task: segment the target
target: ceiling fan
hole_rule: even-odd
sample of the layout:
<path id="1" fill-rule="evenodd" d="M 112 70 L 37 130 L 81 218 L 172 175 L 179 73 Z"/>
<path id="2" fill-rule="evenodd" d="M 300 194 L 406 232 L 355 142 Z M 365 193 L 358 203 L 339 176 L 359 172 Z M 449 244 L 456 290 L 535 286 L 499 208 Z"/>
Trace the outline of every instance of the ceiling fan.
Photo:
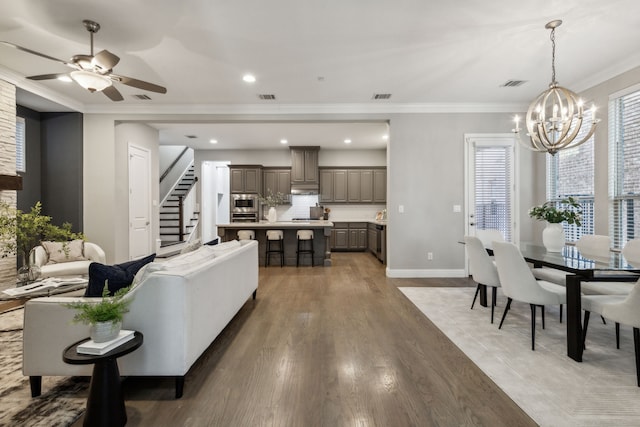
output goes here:
<path id="1" fill-rule="evenodd" d="M 0 41 L 1 43 L 19 50 L 51 60 L 61 63 L 73 69 L 70 73 L 47 74 L 25 77 L 32 80 L 70 79 L 91 92 L 102 92 L 113 101 L 120 101 L 124 99 L 121 93 L 113 86 L 113 81 L 144 90 L 163 94 L 167 91 L 165 87 L 133 78 L 114 74 L 112 70 L 120 60 L 118 56 L 106 50 L 101 51 L 94 55 L 93 35 L 100 30 L 100 24 L 91 20 L 83 20 L 83 24 L 90 34 L 90 55 L 82 54 L 75 55 L 68 61 L 61 60 L 6 41 Z"/>

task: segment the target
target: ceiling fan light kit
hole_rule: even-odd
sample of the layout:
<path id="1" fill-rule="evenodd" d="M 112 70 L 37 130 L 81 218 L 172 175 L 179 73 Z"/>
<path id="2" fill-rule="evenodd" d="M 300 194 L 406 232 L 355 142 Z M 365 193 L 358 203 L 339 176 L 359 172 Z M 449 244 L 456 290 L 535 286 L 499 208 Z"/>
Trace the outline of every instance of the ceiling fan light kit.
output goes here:
<path id="1" fill-rule="evenodd" d="M 73 80 L 83 88 L 91 92 L 101 92 L 113 101 L 120 101 L 124 99 L 121 93 L 113 86 L 114 82 L 145 90 L 163 94 L 167 91 L 165 87 L 133 78 L 111 73 L 120 60 L 118 56 L 106 50 L 101 51 L 94 55 L 94 43 L 93 36 L 100 30 L 100 24 L 91 20 L 83 20 L 83 24 L 90 35 L 90 55 L 82 54 L 74 55 L 70 61 L 64 61 L 42 53 L 4 41 L 0 41 L 1 44 L 47 59 L 63 64 L 75 70 L 67 74 L 47 74 L 25 77 L 31 80 L 44 80 L 57 79 L 66 81 Z"/>
<path id="2" fill-rule="evenodd" d="M 547 152 L 553 155 L 561 150 L 576 147 L 585 142 L 592 136 L 595 131 L 598 121 L 595 116 L 595 106 L 591 106 L 591 117 L 589 121 L 584 120 L 584 104 L 573 91 L 558 85 L 555 78 L 555 29 L 562 24 L 562 20 L 555 20 L 546 24 L 545 28 L 551 30 L 550 38 L 552 43 L 552 76 L 549 88 L 540 94 L 530 105 L 526 114 L 525 123 L 530 141 L 523 141 L 520 134 L 519 117 L 515 116 L 514 120 L 517 127 L 512 130 L 523 145 L 530 150 L 541 152 Z M 584 126 L 591 126 L 581 138 L 577 138 Z"/>
<path id="3" fill-rule="evenodd" d="M 75 81 L 81 86 L 91 92 L 102 91 L 108 87 L 112 85 L 112 81 L 108 77 L 89 71 L 81 70 L 70 72 L 71 78 Z"/>

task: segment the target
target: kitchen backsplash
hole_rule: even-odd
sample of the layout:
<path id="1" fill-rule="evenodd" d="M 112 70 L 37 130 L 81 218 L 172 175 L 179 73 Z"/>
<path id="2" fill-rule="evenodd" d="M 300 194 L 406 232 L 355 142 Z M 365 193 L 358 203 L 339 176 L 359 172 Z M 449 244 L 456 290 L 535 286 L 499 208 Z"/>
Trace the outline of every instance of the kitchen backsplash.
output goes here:
<path id="1" fill-rule="evenodd" d="M 339 221 L 362 220 L 375 219 L 376 213 L 386 208 L 385 204 L 373 205 L 365 205 L 355 204 L 349 205 L 337 204 L 327 204 L 323 207 L 332 209 L 328 218 L 333 221 Z M 286 221 L 295 218 L 309 218 L 309 207 L 314 206 L 318 203 L 319 195 L 292 195 L 292 205 L 282 205 L 277 207 L 278 217 L 278 221 Z"/>

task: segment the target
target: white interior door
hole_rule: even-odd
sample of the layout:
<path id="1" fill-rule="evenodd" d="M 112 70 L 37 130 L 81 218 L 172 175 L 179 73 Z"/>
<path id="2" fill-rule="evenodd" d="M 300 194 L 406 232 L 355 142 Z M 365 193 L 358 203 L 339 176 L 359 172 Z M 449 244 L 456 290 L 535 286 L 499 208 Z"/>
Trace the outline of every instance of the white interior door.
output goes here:
<path id="1" fill-rule="evenodd" d="M 499 230 L 506 241 L 510 241 L 517 244 L 519 240 L 519 234 L 516 220 L 517 216 L 518 197 L 517 180 L 515 172 L 515 165 L 517 161 L 517 150 L 513 134 L 477 134 L 473 135 L 465 135 L 466 207 L 466 224 L 465 235 L 477 235 L 479 230 Z"/>
<path id="2" fill-rule="evenodd" d="M 129 259 L 135 259 L 152 253 L 151 218 L 151 207 L 152 203 L 151 190 L 150 152 L 145 149 L 129 144 L 128 150 L 129 166 Z"/>

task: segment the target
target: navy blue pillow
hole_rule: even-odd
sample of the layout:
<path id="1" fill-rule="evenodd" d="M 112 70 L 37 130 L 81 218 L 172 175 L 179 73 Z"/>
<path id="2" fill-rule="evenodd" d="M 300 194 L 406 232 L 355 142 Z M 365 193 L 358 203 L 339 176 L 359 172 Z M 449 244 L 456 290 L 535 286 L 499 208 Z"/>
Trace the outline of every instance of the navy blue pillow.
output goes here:
<path id="1" fill-rule="evenodd" d="M 155 259 L 155 253 L 144 258 L 110 266 L 95 262 L 92 262 L 89 267 L 89 282 L 85 292 L 85 297 L 101 297 L 104 287 L 106 281 L 108 281 L 108 288 L 111 296 L 120 289 L 129 286 L 132 282 L 137 272 L 145 265 L 151 262 Z"/>

